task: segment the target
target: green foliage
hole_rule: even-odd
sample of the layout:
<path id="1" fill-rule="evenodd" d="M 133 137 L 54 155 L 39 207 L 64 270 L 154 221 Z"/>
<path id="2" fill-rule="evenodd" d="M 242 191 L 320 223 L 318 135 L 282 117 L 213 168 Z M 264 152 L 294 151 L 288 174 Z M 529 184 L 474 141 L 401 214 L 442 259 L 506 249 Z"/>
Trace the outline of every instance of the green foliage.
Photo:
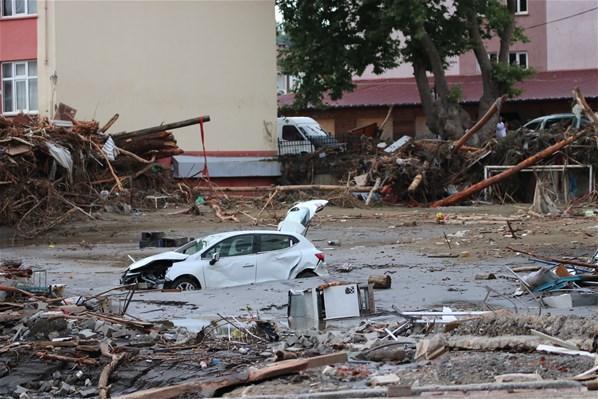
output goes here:
<path id="1" fill-rule="evenodd" d="M 461 101 L 463 92 L 462 93 L 462 89 L 460 86 L 456 85 L 451 87 L 449 93 L 448 98 L 449 102 L 454 103 L 452 104 L 457 104 Z"/>
<path id="2" fill-rule="evenodd" d="M 468 32 L 467 17 L 472 11 L 477 17 L 478 27 L 483 39 L 503 34 L 511 25 L 514 16 L 500 0 L 454 0 L 453 7 L 445 0 L 276 0 L 284 19 L 283 28 L 292 43 L 281 55 L 282 72 L 299 77 L 295 105 L 301 107 L 322 105 L 322 93 L 327 93 L 333 99 L 341 98 L 343 92 L 353 89 L 352 77 L 361 75 L 370 64 L 374 73 L 379 74 L 402 63 L 416 61 L 431 72 L 432 66 L 430 58 L 423 45 L 423 39 L 429 37 L 441 60 L 441 67 L 446 69 L 449 57 L 461 55 L 472 48 Z M 530 71 L 506 65 L 498 65 L 493 74 L 507 94 L 515 95 L 514 84 L 529 75 Z M 512 36 L 514 40 L 524 40 L 523 30 L 515 28 Z M 460 98 L 460 94 L 452 89 L 449 95 L 452 99 Z"/>
<path id="3" fill-rule="evenodd" d="M 518 65 L 512 65 L 501 63 L 493 63 L 492 75 L 493 79 L 496 83 L 499 89 L 499 92 L 507 95 L 512 98 L 521 94 L 521 90 L 514 86 L 515 84 L 532 75 L 535 71 L 531 68 L 524 69 Z"/>

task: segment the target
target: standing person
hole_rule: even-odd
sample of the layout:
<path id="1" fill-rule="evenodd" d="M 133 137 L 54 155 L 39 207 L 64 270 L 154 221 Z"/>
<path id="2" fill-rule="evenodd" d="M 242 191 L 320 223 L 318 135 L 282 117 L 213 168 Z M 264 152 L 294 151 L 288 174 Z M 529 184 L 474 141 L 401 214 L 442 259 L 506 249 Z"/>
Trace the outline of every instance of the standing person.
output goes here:
<path id="1" fill-rule="evenodd" d="M 498 140 L 503 139 L 505 138 L 507 134 L 507 130 L 506 125 L 502 117 L 499 117 L 499 120 L 496 126 L 496 137 Z"/>

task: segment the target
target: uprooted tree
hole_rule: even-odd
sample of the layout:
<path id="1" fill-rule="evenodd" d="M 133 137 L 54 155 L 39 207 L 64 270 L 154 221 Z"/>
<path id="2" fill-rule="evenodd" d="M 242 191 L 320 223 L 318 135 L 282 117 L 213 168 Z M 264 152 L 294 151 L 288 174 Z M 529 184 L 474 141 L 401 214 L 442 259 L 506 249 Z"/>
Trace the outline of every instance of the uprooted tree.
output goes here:
<path id="1" fill-rule="evenodd" d="M 514 41 L 525 40 L 522 30 L 514 23 L 515 1 L 509 0 L 505 3 L 498 0 L 455 0 L 451 3 L 443 0 L 350 0 L 339 2 L 332 0 L 276 0 L 284 18 L 283 27 L 292 44 L 283 51 L 281 59 L 284 72 L 298 77 L 295 101 L 297 107 L 322 104 L 322 94 L 327 92 L 333 100 L 340 98 L 344 92 L 354 88 L 352 78 L 363 74 L 369 65 L 375 73 L 380 74 L 403 63 L 409 63 L 413 66 L 415 78 L 429 129 L 445 138 L 460 137 L 471 124 L 469 116 L 459 103 L 460 91 L 458 87 L 450 87 L 445 74 L 451 58 L 473 49 L 479 64 L 483 83 L 483 92 L 479 105 L 479 115 L 483 114 L 501 94 L 512 96 L 518 94 L 515 84 L 532 72 L 509 62 L 509 47 Z M 496 58 L 491 61 L 483 41 L 498 36 L 500 49 Z M 434 76 L 433 88 L 427 76 L 429 72 Z"/>

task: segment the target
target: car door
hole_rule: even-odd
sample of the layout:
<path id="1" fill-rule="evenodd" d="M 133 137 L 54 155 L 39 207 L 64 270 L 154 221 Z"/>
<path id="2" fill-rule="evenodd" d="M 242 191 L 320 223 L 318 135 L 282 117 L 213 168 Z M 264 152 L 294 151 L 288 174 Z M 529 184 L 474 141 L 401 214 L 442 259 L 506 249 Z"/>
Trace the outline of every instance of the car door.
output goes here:
<path id="1" fill-rule="evenodd" d="M 299 240 L 290 235 L 282 234 L 268 234 L 265 233 L 256 235 L 259 242 L 259 251 L 257 255 L 257 269 L 256 282 L 259 282 L 288 279 L 290 272 L 301 262 L 302 254 L 298 246 Z"/>
<path id="2" fill-rule="evenodd" d="M 257 248 L 254 234 L 241 234 L 224 239 L 205 252 L 202 257 L 207 263 L 204 268 L 204 277 L 207 288 L 212 288 L 234 286 L 254 283 L 256 279 L 256 270 Z M 215 253 L 219 253 L 219 259 L 211 265 L 209 261 Z"/>

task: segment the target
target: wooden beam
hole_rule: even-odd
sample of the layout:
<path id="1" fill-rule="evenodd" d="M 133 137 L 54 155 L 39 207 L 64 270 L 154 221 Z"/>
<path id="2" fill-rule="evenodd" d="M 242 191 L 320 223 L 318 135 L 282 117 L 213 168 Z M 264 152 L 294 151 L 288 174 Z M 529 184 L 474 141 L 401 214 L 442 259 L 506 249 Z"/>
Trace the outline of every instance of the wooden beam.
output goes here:
<path id="1" fill-rule="evenodd" d="M 562 149 L 588 133 L 590 129 L 584 129 L 576 134 L 556 143 L 549 147 L 533 155 L 514 166 L 498 174 L 472 185 L 465 189 L 435 202 L 431 204 L 431 207 L 449 206 L 455 204 L 468 198 L 472 195 L 490 186 L 498 183 L 526 168 L 529 167 L 561 150 Z"/>

